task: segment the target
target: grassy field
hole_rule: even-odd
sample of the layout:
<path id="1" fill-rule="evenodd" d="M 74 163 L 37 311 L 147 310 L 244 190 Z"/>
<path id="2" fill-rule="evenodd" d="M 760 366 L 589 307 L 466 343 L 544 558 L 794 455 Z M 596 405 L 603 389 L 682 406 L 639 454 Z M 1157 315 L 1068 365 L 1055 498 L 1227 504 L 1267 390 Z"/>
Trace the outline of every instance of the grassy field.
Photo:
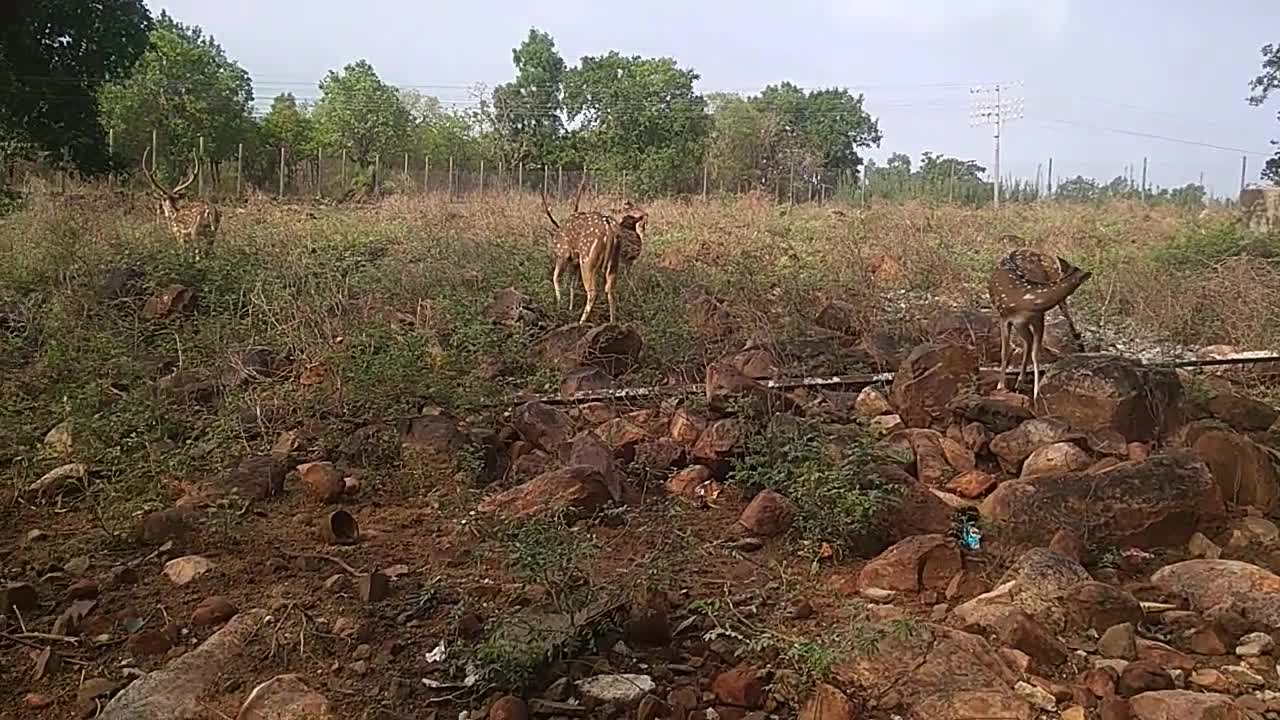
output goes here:
<path id="1" fill-rule="evenodd" d="M 198 261 L 180 251 L 146 204 L 105 197 L 43 198 L 0 220 L 0 456 L 12 489 L 24 487 L 63 461 L 84 462 L 95 478 L 84 496 L 65 505 L 14 499 L 0 509 L 0 543 L 17 549 L 32 528 L 54 535 L 59 542 L 21 553 L 22 563 L 60 562 L 77 555 L 127 556 L 138 517 L 198 492 L 201 482 L 253 453 L 265 452 L 283 431 L 300 432 L 315 449 L 337 448 L 360 430 L 437 407 L 480 427 L 496 427 L 515 393 L 556 391 L 562 374 L 532 350 L 541 331 L 497 326 L 484 313 L 496 290 L 514 286 L 548 315 L 547 328 L 572 322 L 578 312 L 556 307 L 550 281 L 549 226 L 536 197 L 503 197 L 462 204 L 437 197 L 398 199 L 357 207 L 257 204 L 226 208 L 213 254 Z M 620 321 L 633 324 L 645 342 L 641 363 L 620 383 L 631 386 L 701 378 L 706 362 L 755 342 L 786 360 L 793 347 L 824 333 L 814 322 L 820 308 L 834 299 L 850 304 L 849 339 L 886 332 L 920 339 L 938 308 L 985 306 L 985 278 L 1013 234 L 1095 273 L 1072 300 L 1077 323 L 1121 336 L 1188 345 L 1230 344 L 1243 349 L 1280 349 L 1280 241 L 1248 235 L 1227 214 L 1202 216 L 1135 206 L 1014 205 L 998 212 L 920 205 L 843 208 L 774 205 L 742 198 L 713 203 L 650 203 L 647 245 L 619 292 Z M 413 603 L 456 608 L 432 621 L 456 626 L 463 603 L 445 601 L 482 577 L 497 585 L 482 614 L 493 620 L 507 608 L 565 602 L 581 589 L 657 582 L 705 599 L 710 632 L 726 613 L 721 585 L 778 582 L 788 594 L 825 581 L 808 571 L 813 554 L 783 552 L 742 571 L 739 560 L 703 548 L 736 515 L 727 509 L 691 518 L 681 507 L 647 506 L 617 524 L 603 519 L 586 532 L 545 521 L 479 534 L 467 517 L 485 488 L 426 472 L 390 451 L 363 455 L 368 518 L 383 537 L 375 559 L 432 558 L 424 539 L 450 560 L 441 576 L 414 581 Z M 299 536 L 297 515 L 312 512 L 293 500 L 266 513 L 217 508 L 204 547 L 243 557 L 226 570 L 243 608 L 271 586 L 273 547 Z M 865 640 L 856 629 L 824 644 L 760 625 L 752 637 L 806 675 L 820 675 L 839 648 Z M 537 667 L 498 628 L 472 649 L 501 685 L 520 685 Z M 143 306 L 150 296 L 176 283 L 194 292 L 190 311 L 150 320 Z M 147 585 L 178 609 L 200 598 Z M 304 654 L 277 662 L 282 669 L 325 665 Z M 69 429 L 69 442 L 54 449 L 43 438 L 58 425 Z M 597 197 L 585 206 L 615 206 Z M 595 320 L 608 317 L 602 298 Z"/>

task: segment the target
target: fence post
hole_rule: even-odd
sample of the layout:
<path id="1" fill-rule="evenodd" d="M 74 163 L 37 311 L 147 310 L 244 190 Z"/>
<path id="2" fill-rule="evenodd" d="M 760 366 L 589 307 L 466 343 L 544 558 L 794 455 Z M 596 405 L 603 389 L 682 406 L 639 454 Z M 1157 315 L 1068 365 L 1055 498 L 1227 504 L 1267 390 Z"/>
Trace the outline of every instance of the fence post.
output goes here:
<path id="1" fill-rule="evenodd" d="M 544 197 L 547 193 L 549 178 L 549 167 L 545 165 L 543 166 L 544 172 L 543 171 L 542 193 Z"/>
<path id="2" fill-rule="evenodd" d="M 422 191 L 425 195 L 428 191 L 428 186 L 430 170 L 430 159 L 429 155 L 424 154 L 424 170 Z"/>
<path id="3" fill-rule="evenodd" d="M 340 174 L 340 194 L 345 194 L 347 186 L 346 174 L 347 172 L 347 150 L 344 148 L 341 155 Z"/>
<path id="4" fill-rule="evenodd" d="M 480 158 L 479 179 L 479 194 L 483 197 L 485 180 L 485 163 L 484 158 Z"/>
<path id="5" fill-rule="evenodd" d="M 558 168 L 557 191 L 556 196 L 557 202 L 562 201 L 563 197 L 563 166 L 559 164 Z"/>
<path id="6" fill-rule="evenodd" d="M 317 198 L 323 197 L 324 170 L 323 161 L 323 147 L 317 147 L 317 173 L 316 182 Z"/>
<path id="7" fill-rule="evenodd" d="M 374 162 L 373 192 L 376 197 L 380 192 L 380 153 L 375 155 Z"/>
<path id="8" fill-rule="evenodd" d="M 702 198 L 704 202 L 708 199 L 708 165 L 704 162 L 702 177 Z"/>
<path id="9" fill-rule="evenodd" d="M 197 168 L 197 197 L 204 197 L 204 190 L 203 175 L 204 165 L 203 167 L 205 153 L 204 142 L 204 138 L 201 134 L 198 139 L 198 155 L 196 160 Z"/>
<path id="10" fill-rule="evenodd" d="M 110 161 L 114 162 L 114 129 L 108 129 L 108 155 Z M 3 157 L 0 155 L 0 186 L 4 185 L 3 170 Z M 108 175 L 108 187 L 114 187 L 115 173 L 113 172 Z"/>
<path id="11" fill-rule="evenodd" d="M 517 190 L 522 193 L 523 189 L 523 161 L 518 163 L 517 180 Z"/>
<path id="12" fill-rule="evenodd" d="M 789 169 L 789 179 L 788 183 L 789 201 L 789 205 L 794 206 L 795 202 L 794 181 L 794 162 L 791 162 Z"/>
<path id="13" fill-rule="evenodd" d="M 280 149 L 278 183 L 278 197 L 283 200 L 285 188 L 285 172 L 286 150 L 283 144 Z"/>
<path id="14" fill-rule="evenodd" d="M 237 162 L 236 197 L 239 198 L 242 192 L 243 162 L 243 143 L 238 143 L 237 152 Z"/>
<path id="15" fill-rule="evenodd" d="M 449 158 L 448 175 L 448 195 L 449 199 L 452 199 L 454 194 L 454 160 L 452 156 Z"/>
<path id="16" fill-rule="evenodd" d="M 411 181 L 412 180 L 409 169 L 409 153 L 406 151 L 404 154 L 404 169 L 403 173 L 407 181 Z"/>
<path id="17" fill-rule="evenodd" d="M 151 142 L 152 147 L 151 150 L 151 157 L 152 161 L 151 172 L 154 175 L 156 171 L 158 152 L 158 131 L 153 127 Z"/>

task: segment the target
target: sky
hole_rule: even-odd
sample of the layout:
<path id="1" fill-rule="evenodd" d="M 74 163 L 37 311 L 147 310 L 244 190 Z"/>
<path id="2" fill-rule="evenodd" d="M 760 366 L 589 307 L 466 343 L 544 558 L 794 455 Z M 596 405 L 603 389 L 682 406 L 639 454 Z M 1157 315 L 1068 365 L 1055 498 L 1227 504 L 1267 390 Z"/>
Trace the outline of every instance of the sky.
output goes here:
<path id="1" fill-rule="evenodd" d="M 1256 109 L 1246 102 L 1249 81 L 1260 71 L 1262 44 L 1280 42 L 1280 1 L 1238 0 L 1218 6 L 1204 0 L 706 0 L 553 0 L 442 2 L 438 0 L 271 0 L 148 0 L 148 5 L 209 32 L 253 77 L 260 101 L 286 91 L 304 99 L 316 97 L 319 78 L 355 59 L 368 59 L 386 82 L 415 88 L 446 101 L 467 102 L 474 84 L 496 85 L 514 77 L 510 51 L 535 27 L 551 34 L 567 63 L 611 50 L 645 56 L 669 56 L 700 74 L 698 90 L 752 93 L 771 83 L 789 81 L 806 88 L 840 86 L 865 95 L 866 108 L 879 120 L 884 140 L 867 154 L 880 161 L 899 151 L 917 160 L 923 150 L 977 161 L 992 169 L 992 127 L 971 125 L 972 87 L 1004 83 L 1003 98 L 1023 99 L 1023 116 L 1005 124 L 1001 140 L 1001 175 L 1033 179 L 1053 161 L 1055 177 L 1091 176 L 1107 181 L 1133 167 L 1137 181 L 1146 157 L 1150 185 L 1176 186 L 1201 179 L 1218 196 L 1239 191 L 1243 150 L 1247 152 L 1247 180 L 1254 182 L 1280 131 L 1280 97 Z M 1174 140 L 1222 146 L 1219 150 Z"/>

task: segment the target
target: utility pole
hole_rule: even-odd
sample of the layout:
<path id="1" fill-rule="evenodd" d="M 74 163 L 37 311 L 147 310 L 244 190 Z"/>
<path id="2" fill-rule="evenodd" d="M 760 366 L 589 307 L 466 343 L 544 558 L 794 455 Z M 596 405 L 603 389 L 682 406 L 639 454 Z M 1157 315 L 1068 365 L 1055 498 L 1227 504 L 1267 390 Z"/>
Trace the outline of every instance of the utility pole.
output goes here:
<path id="1" fill-rule="evenodd" d="M 1024 99 L 1009 97 L 1001 92 L 1013 86 L 1020 86 L 1021 82 L 1001 84 L 997 83 L 991 86 L 979 86 L 971 88 L 970 92 L 974 99 L 970 119 L 973 126 L 990 124 L 994 126 L 994 143 L 993 196 L 995 209 L 999 209 L 1000 201 L 1001 170 L 1000 163 L 1000 142 L 1002 129 L 1005 122 L 1023 117 Z M 990 100 L 990 96 L 994 96 L 994 101 Z"/>

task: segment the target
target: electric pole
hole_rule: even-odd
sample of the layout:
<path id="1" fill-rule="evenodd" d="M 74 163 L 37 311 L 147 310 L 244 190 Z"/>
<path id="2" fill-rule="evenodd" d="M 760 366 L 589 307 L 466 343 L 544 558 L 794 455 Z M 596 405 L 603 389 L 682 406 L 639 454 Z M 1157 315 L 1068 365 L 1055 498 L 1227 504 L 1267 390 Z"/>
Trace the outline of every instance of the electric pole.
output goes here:
<path id="1" fill-rule="evenodd" d="M 970 117 L 972 126 L 994 124 L 994 152 L 993 193 L 994 207 L 998 210 L 1000 202 L 1001 171 L 1000 164 L 1000 139 L 1004 122 L 1023 117 L 1024 99 L 1005 96 L 1001 92 L 1022 83 L 1011 83 L 1001 84 L 997 83 L 991 86 L 979 86 L 972 88 L 970 92 L 973 97 L 973 105 Z M 994 96 L 994 101 L 990 100 L 990 96 Z"/>

